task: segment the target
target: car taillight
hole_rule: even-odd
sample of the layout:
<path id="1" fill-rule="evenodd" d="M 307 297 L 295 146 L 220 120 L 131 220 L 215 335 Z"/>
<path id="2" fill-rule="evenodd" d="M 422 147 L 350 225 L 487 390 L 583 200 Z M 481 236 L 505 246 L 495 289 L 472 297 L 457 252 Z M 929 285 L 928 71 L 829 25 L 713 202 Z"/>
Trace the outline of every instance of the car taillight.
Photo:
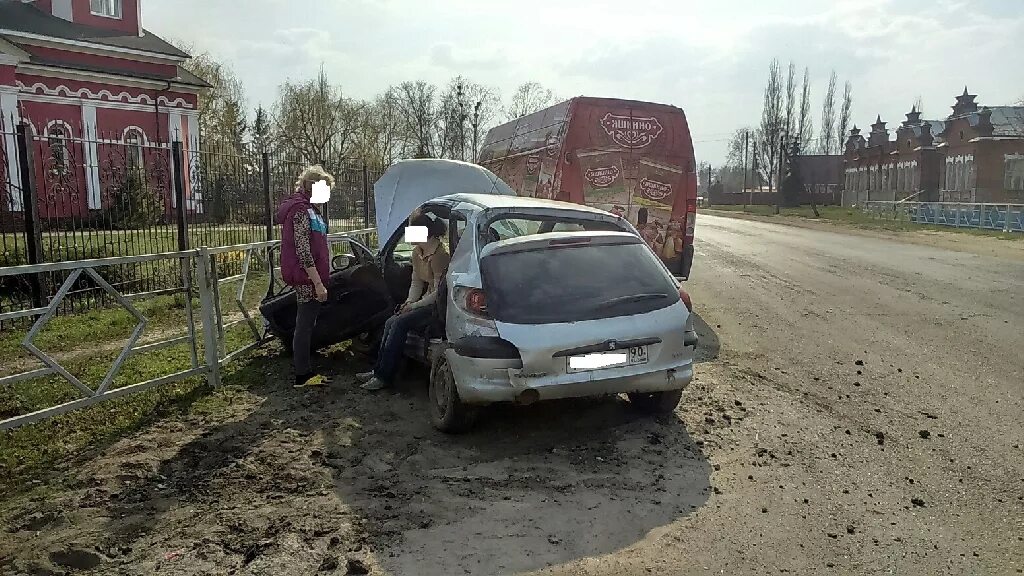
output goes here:
<path id="1" fill-rule="evenodd" d="M 689 312 L 693 312 L 693 308 L 691 299 L 688 293 L 680 286 L 678 289 L 678 292 L 681 299 Z"/>
<path id="2" fill-rule="evenodd" d="M 467 291 L 465 301 L 466 309 L 470 312 L 479 316 L 487 317 L 487 309 L 485 292 L 480 289 L 474 288 Z"/>

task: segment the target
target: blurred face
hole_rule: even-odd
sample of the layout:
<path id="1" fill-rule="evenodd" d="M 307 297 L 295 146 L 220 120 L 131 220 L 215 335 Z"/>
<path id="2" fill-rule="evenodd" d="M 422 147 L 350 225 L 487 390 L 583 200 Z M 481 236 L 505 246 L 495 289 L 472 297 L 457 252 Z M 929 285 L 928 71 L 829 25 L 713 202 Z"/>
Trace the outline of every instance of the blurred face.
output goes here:
<path id="1" fill-rule="evenodd" d="M 310 202 L 316 204 L 325 204 L 330 198 L 331 189 L 329 184 L 324 180 L 320 180 L 312 183 L 307 183 L 310 195 Z"/>

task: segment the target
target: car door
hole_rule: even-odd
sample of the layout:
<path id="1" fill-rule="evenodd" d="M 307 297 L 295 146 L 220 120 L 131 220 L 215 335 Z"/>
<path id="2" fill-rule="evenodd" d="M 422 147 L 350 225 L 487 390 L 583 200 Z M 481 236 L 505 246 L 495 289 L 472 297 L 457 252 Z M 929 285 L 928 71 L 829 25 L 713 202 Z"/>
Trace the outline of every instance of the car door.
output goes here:
<path id="1" fill-rule="evenodd" d="M 331 238 L 332 270 L 328 287 L 328 301 L 322 306 L 313 334 L 314 343 L 319 346 L 337 343 L 373 330 L 379 326 L 392 314 L 394 303 L 387 290 L 381 271 L 371 250 L 354 238 L 344 236 Z"/>

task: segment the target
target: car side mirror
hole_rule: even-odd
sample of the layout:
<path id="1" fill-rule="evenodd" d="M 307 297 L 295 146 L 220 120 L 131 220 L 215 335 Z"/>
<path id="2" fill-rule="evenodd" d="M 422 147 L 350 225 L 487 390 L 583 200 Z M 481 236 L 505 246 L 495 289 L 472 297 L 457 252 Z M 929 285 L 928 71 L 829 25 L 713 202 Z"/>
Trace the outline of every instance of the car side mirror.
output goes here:
<path id="1" fill-rule="evenodd" d="M 342 255 L 337 255 L 332 258 L 332 268 L 335 270 L 343 270 L 349 267 L 356 262 L 355 256 L 350 254 L 340 254 Z"/>

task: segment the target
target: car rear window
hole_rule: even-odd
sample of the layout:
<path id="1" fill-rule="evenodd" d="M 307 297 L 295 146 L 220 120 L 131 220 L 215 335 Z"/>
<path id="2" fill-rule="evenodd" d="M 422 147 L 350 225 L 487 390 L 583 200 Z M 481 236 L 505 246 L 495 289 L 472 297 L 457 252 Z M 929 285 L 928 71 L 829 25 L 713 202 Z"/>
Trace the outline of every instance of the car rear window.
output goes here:
<path id="1" fill-rule="evenodd" d="M 645 313 L 670 306 L 679 300 L 678 291 L 645 244 L 630 243 L 557 247 L 545 246 L 528 250 L 490 255 L 482 259 L 481 267 L 489 314 L 498 321 L 518 324 L 540 324 L 591 320 Z"/>

